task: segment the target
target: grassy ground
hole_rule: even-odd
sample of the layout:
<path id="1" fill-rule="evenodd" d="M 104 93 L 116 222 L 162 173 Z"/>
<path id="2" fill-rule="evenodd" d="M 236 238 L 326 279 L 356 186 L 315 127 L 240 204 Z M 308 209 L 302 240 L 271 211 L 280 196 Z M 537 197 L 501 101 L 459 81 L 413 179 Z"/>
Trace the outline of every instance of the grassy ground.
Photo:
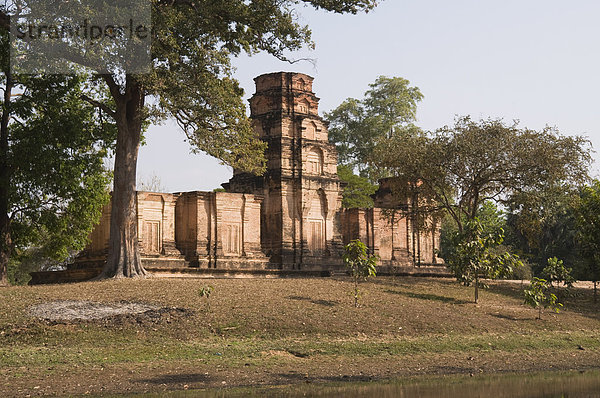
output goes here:
<path id="1" fill-rule="evenodd" d="M 600 304 L 593 304 L 591 289 L 576 289 L 565 301 L 565 309 L 559 314 L 545 313 L 542 320 L 536 320 L 537 311 L 523 306 L 520 284 L 497 282 L 481 293 L 479 305 L 472 304 L 472 290 L 447 279 L 379 277 L 362 285 L 361 308 L 353 308 L 350 280 L 344 278 L 300 279 L 231 279 L 227 280 L 171 279 L 124 280 L 62 285 L 3 288 L 0 293 L 0 396 L 26 395 L 135 392 L 324 381 L 366 380 L 425 374 L 469 373 L 600 368 Z M 141 302 L 171 308 L 156 316 L 123 316 L 104 321 L 50 322 L 33 319 L 27 311 L 33 305 L 55 300 L 90 300 L 102 302 Z M 197 294 L 198 288 L 208 284 L 214 286 L 209 312 Z"/>

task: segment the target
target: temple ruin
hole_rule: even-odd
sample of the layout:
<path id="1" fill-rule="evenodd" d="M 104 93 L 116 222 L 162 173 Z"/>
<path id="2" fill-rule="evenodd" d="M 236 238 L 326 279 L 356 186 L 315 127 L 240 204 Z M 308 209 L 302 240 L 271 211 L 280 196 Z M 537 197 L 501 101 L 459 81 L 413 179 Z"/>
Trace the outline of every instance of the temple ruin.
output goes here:
<path id="1" fill-rule="evenodd" d="M 395 200 L 385 179 L 374 197 L 375 207 L 368 209 L 341 209 L 343 185 L 337 175 L 337 155 L 335 146 L 328 141 L 327 123 L 318 115 L 318 99 L 312 89 L 313 77 L 300 73 L 278 72 L 255 77 L 256 91 L 249 101 L 253 126 L 258 136 L 268 144 L 266 174 L 259 176 L 235 171 L 229 182 L 222 184 L 226 192 L 193 192 L 171 193 L 137 192 L 138 236 L 144 266 L 151 269 L 278 270 L 340 270 L 343 245 L 353 239 L 360 239 L 381 259 L 380 264 L 385 267 L 407 268 L 432 265 L 441 262 L 435 255 L 440 240 L 438 225 L 418 232 L 409 217 L 411 202 Z M 110 205 L 106 205 L 99 224 L 93 232 L 88 246 L 70 269 L 101 268 L 106 258 L 108 248 Z"/>

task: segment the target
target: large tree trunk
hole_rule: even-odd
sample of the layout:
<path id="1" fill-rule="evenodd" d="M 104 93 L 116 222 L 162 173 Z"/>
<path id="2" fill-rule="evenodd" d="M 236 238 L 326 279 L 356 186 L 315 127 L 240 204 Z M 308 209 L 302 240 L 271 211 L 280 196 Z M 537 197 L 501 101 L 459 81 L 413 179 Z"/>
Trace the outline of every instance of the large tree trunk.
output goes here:
<path id="1" fill-rule="evenodd" d="M 12 89 L 13 85 L 9 74 L 5 72 L 6 83 L 4 91 L 2 113 L 0 123 L 0 285 L 4 286 L 8 285 L 7 273 L 9 261 L 12 249 L 11 233 L 10 228 L 9 206 L 10 166 L 8 163 L 8 133 L 9 135 L 8 126 L 10 118 L 10 104 Z"/>
<path id="2" fill-rule="evenodd" d="M 8 265 L 10 257 L 11 247 L 11 237 L 9 227 L 9 223 L 5 224 L 3 219 L 0 234 L 1 245 L 2 245 L 0 252 L 0 286 L 8 286 L 9 284 L 7 275 Z M 1 217 L 4 218 L 4 216 Z"/>
<path id="3" fill-rule="evenodd" d="M 144 104 L 144 97 L 141 85 L 128 74 L 125 93 L 120 93 L 111 78 L 109 85 L 117 106 L 114 114 L 118 131 L 114 167 L 114 187 L 112 197 L 109 246 L 107 262 L 102 273 L 101 277 L 138 277 L 145 276 L 146 272 L 142 265 L 139 250 L 137 227 L 136 182 L 136 168 L 142 128 L 142 115 Z"/>

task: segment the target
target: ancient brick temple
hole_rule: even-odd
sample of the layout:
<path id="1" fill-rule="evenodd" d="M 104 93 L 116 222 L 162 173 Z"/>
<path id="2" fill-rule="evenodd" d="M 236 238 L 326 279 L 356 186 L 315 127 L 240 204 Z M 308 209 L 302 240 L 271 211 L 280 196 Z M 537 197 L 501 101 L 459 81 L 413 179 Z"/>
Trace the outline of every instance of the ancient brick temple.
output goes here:
<path id="1" fill-rule="evenodd" d="M 262 75 L 256 78 L 256 92 L 250 100 L 251 116 L 256 133 L 267 143 L 267 172 L 261 177 L 235 171 L 228 183 L 222 184 L 226 192 L 198 192 L 170 193 L 138 192 L 138 232 L 144 265 L 150 267 L 228 269 L 332 270 L 340 267 L 343 245 L 353 239 L 360 239 L 375 253 L 379 254 L 382 266 L 413 267 L 416 263 L 427 265 L 439 262 L 435 255 L 439 234 L 437 227 L 419 231 L 411 224 L 409 215 L 410 203 L 399 203 L 394 199 L 387 181 L 382 181 L 380 190 L 375 195 L 375 209 L 341 209 L 342 187 L 337 172 L 337 155 L 334 145 L 328 142 L 327 124 L 318 114 L 318 99 L 312 91 L 313 78 L 305 74 L 281 72 Z M 107 205 L 100 223 L 92 234 L 91 243 L 72 267 L 100 266 L 105 260 L 107 252 L 110 210 Z"/>

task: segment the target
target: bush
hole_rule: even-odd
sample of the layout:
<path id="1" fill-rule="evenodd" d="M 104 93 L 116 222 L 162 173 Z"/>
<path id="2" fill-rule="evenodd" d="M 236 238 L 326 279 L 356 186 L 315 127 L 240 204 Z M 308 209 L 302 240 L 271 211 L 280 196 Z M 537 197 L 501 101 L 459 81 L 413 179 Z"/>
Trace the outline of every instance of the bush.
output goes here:
<path id="1" fill-rule="evenodd" d="M 354 301 L 355 307 L 358 307 L 359 292 L 358 285 L 360 280 L 366 280 L 367 278 L 376 276 L 376 265 L 378 258 L 376 255 L 369 255 L 367 249 L 366 245 L 359 240 L 353 240 L 344 247 L 343 261 L 354 280 Z"/>
<path id="2" fill-rule="evenodd" d="M 548 293 L 548 290 L 551 284 L 547 280 L 534 277 L 531 282 L 530 287 L 524 290 L 524 298 L 525 304 L 538 309 L 538 319 L 541 319 L 542 313 L 542 308 L 546 308 L 550 307 L 554 311 L 558 313 L 560 309 L 563 305 L 558 301 L 557 296 L 552 293 Z"/>

